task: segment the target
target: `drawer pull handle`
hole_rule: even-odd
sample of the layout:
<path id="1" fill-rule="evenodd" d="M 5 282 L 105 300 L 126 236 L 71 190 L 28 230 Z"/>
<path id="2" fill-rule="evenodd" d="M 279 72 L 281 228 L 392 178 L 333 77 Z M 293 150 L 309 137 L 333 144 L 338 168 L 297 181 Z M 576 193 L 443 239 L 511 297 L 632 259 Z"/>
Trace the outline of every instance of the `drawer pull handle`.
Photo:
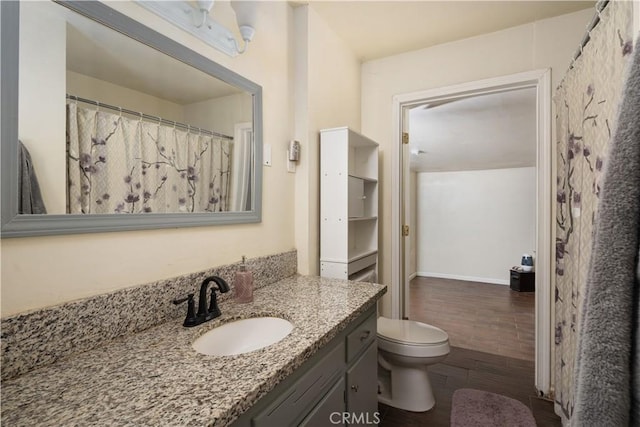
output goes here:
<path id="1" fill-rule="evenodd" d="M 364 341 L 370 337 L 371 331 L 367 330 L 362 333 L 360 337 L 360 341 Z"/>
<path id="2" fill-rule="evenodd" d="M 357 386 L 359 385 L 352 385 L 351 388 L 353 390 L 356 392 L 358 392 L 359 387 Z"/>

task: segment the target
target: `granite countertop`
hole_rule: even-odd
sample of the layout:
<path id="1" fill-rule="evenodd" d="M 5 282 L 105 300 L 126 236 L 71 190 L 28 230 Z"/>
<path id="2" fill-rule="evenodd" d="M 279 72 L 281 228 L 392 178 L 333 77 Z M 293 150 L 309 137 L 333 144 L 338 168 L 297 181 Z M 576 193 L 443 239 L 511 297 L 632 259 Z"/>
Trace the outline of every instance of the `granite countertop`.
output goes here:
<path id="1" fill-rule="evenodd" d="M 245 304 L 223 301 L 220 305 L 222 317 L 192 328 L 182 327 L 180 318 L 138 333 L 110 341 L 100 347 L 68 358 L 2 383 L 2 425 L 18 426 L 104 425 L 113 426 L 227 426 L 329 341 L 351 321 L 371 307 L 386 290 L 384 285 L 357 283 L 308 276 L 293 276 L 255 291 L 253 303 Z M 207 356 L 196 353 L 190 345 L 196 338 L 214 327 L 236 319 L 256 316 L 279 316 L 295 324 L 292 333 L 278 343 L 253 352 L 235 356 Z"/>

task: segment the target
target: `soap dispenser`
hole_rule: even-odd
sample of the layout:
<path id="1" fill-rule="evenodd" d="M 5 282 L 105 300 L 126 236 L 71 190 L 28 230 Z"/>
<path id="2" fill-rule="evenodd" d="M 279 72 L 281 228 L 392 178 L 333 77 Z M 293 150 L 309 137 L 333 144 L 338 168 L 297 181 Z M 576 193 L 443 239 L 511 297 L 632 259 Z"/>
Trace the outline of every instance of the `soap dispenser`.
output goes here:
<path id="1" fill-rule="evenodd" d="M 253 276 L 252 272 L 247 270 L 246 265 L 246 258 L 247 257 L 243 256 L 241 265 L 239 271 L 236 272 L 234 284 L 235 300 L 240 303 L 247 303 L 253 301 L 253 291 L 254 285 L 253 280 Z"/>

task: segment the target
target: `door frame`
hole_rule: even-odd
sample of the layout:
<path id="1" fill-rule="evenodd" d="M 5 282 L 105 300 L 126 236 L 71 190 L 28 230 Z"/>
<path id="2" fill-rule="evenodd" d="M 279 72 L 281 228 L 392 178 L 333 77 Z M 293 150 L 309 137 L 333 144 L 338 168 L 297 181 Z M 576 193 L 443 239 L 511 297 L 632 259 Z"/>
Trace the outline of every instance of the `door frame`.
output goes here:
<path id="1" fill-rule="evenodd" d="M 535 306 L 535 385 L 541 395 L 549 396 L 551 383 L 552 295 L 551 286 L 553 258 L 552 244 L 552 162 L 551 113 L 551 69 L 539 69 L 531 71 L 398 95 L 393 97 L 392 186 L 392 261 L 391 318 L 401 318 L 405 316 L 408 300 L 405 304 L 405 281 L 403 276 L 404 254 L 404 243 L 402 235 L 403 211 L 402 152 L 403 112 L 408 106 L 441 100 L 455 99 L 476 95 L 494 93 L 516 89 L 536 87 L 536 101 L 537 105 L 536 194 L 536 281 Z"/>

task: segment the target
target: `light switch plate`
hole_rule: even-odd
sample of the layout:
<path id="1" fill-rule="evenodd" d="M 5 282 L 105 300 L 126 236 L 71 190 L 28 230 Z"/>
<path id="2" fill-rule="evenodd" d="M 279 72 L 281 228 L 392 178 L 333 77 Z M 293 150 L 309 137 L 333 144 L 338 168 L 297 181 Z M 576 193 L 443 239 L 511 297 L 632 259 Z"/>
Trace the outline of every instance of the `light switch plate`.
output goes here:
<path id="1" fill-rule="evenodd" d="M 264 166 L 270 166 L 272 165 L 271 146 L 270 144 L 264 144 L 263 147 L 263 162 Z"/>
<path id="2" fill-rule="evenodd" d="M 289 154 L 287 150 L 286 154 L 286 158 L 287 170 L 289 173 L 295 173 L 296 169 L 296 162 L 294 161 L 290 161 L 289 158 Z"/>

